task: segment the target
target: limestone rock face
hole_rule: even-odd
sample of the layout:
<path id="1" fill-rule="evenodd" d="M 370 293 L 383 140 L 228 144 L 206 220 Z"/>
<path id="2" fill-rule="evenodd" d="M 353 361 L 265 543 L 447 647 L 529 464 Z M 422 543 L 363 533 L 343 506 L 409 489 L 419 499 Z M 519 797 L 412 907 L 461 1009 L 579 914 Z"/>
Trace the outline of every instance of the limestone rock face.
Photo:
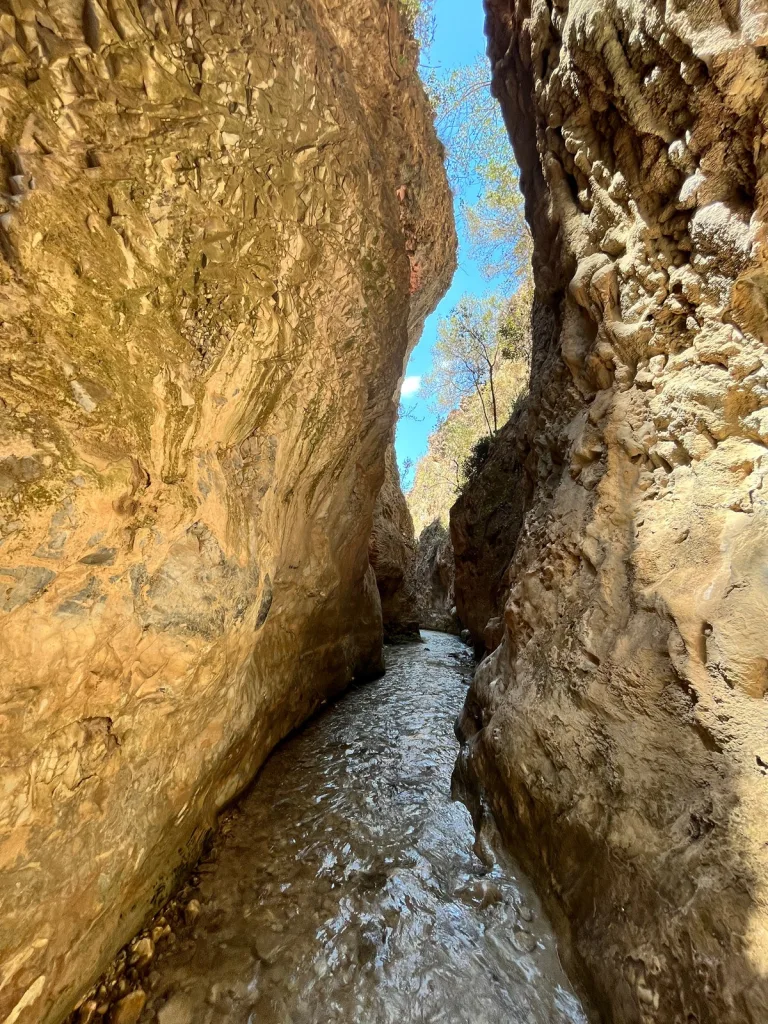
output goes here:
<path id="1" fill-rule="evenodd" d="M 766 276 L 768 9 L 761 0 L 730 3 L 645 0 L 487 0 L 493 80 L 516 148 L 535 245 L 536 292 L 531 402 L 517 432 L 516 474 L 528 478 L 524 521 L 506 541 L 510 554 L 502 642 L 479 669 L 463 716 L 470 761 L 509 836 L 572 923 L 571 934 L 599 1008 L 615 1024 L 757 1024 L 768 1019 L 768 590 L 768 512 L 764 482 L 768 466 L 768 280 Z"/>
<path id="2" fill-rule="evenodd" d="M 414 72 L 415 52 L 392 3 L 376 0 L 343 5 L 317 0 L 56 1 L 5 5 L 0 24 L 0 126 L 4 182 L 0 212 L 0 607 L 0 763 L 0 1020 L 17 1024 L 57 1022 L 164 893 L 177 865 L 194 858 L 218 808 L 247 783 L 274 743 L 331 693 L 381 664 L 381 613 L 367 550 L 404 357 L 453 272 L 455 242 L 449 193 L 429 108 Z"/>
<path id="3" fill-rule="evenodd" d="M 390 444 L 386 453 L 384 483 L 378 495 L 374 511 L 374 523 L 369 548 L 370 561 L 375 573 L 381 604 L 385 640 L 393 642 L 419 638 L 419 620 L 417 602 L 412 579 L 413 563 L 416 552 L 412 518 L 402 491 L 394 446 Z"/>
<path id="4" fill-rule="evenodd" d="M 530 478 L 525 471 L 525 454 L 519 442 L 521 416 L 517 414 L 503 427 L 491 449 L 487 460 L 469 486 L 465 487 L 451 510 L 450 521 L 455 564 L 455 598 L 458 614 L 463 626 L 469 629 L 477 652 L 495 648 L 499 641 L 498 631 L 509 585 L 507 574 L 531 490 Z M 491 643 L 486 643 L 485 633 L 488 622 L 493 623 Z"/>
<path id="5" fill-rule="evenodd" d="M 455 612 L 454 581 L 454 555 L 449 534 L 438 518 L 423 530 L 418 539 L 412 574 L 418 605 L 419 622 L 422 628 L 457 634 L 461 628 Z"/>

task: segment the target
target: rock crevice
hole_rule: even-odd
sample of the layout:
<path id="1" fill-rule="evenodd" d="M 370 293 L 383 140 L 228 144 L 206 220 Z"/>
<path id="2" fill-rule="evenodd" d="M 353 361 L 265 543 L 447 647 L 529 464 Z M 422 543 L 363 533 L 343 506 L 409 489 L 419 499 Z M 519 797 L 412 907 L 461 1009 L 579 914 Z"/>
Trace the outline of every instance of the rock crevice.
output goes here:
<path id="1" fill-rule="evenodd" d="M 755 1024 L 768 1018 L 766 712 L 765 558 L 768 518 L 765 496 L 768 390 L 765 217 L 768 12 L 764 4 L 668 3 L 655 0 L 486 0 L 493 82 L 514 143 L 534 239 L 534 345 L 530 400 L 453 514 L 457 599 L 478 644 L 492 650 L 478 670 L 463 717 L 468 760 L 509 836 L 570 923 L 571 937 L 602 1014 L 617 1023 Z M 496 507 L 506 509 L 499 534 L 488 521 Z M 470 617 L 482 590 L 482 614 Z"/>

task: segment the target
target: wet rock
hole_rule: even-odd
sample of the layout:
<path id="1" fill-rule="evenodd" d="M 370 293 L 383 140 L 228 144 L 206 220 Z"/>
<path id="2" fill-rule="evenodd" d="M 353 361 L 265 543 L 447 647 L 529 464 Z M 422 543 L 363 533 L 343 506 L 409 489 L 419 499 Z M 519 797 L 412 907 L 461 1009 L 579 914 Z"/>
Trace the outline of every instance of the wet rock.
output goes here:
<path id="1" fill-rule="evenodd" d="M 98 1004 L 96 1000 L 88 999 L 80 1008 L 77 1015 L 77 1024 L 92 1024 L 96 1019 L 98 1011 Z"/>
<path id="2" fill-rule="evenodd" d="M 513 932 L 512 937 L 512 941 L 515 947 L 522 953 L 529 954 L 533 952 L 537 945 L 536 937 L 528 932 L 518 929 Z"/>
<path id="3" fill-rule="evenodd" d="M 201 911 L 201 905 L 197 899 L 191 899 L 186 905 L 184 909 L 184 917 L 187 924 L 193 924 L 199 916 Z"/>
<path id="4" fill-rule="evenodd" d="M 253 934 L 252 943 L 254 951 L 260 960 L 270 966 L 274 965 L 278 961 L 282 944 L 279 933 L 268 929 L 262 929 Z M 335 904 L 329 904 L 327 909 L 335 909 Z"/>
<path id="5" fill-rule="evenodd" d="M 194 1024 L 195 1014 L 195 1007 L 191 998 L 183 993 L 175 993 L 165 1005 L 160 1008 L 157 1014 L 158 1024 Z"/>
<path id="6" fill-rule="evenodd" d="M 130 960 L 131 964 L 137 968 L 141 968 L 147 965 L 153 958 L 155 951 L 155 946 L 152 938 L 148 936 L 144 936 L 135 942 L 132 946 Z"/>
<path id="7" fill-rule="evenodd" d="M 471 882 L 459 888 L 456 892 L 456 896 L 463 901 L 476 905 L 483 909 L 503 902 L 504 896 L 499 886 L 490 880 L 480 879 Z"/>

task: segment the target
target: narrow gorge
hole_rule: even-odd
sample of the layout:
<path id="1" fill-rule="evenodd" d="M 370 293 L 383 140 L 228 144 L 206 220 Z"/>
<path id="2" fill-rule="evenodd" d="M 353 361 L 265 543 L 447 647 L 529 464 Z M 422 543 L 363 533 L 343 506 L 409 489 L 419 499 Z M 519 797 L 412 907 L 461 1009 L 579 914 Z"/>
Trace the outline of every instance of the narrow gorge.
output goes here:
<path id="1" fill-rule="evenodd" d="M 454 201 L 414 31 L 417 0 L 0 0 L 0 606 L 0 1024 L 416 1024 L 767 1024 L 768 1006 L 768 642 L 765 638 L 768 439 L 768 1 L 754 0 L 484 0 L 490 83 L 508 130 L 533 243 L 530 387 L 459 490 L 448 530 L 437 519 L 416 536 L 400 480 L 394 434 L 406 363 L 458 265 Z"/>

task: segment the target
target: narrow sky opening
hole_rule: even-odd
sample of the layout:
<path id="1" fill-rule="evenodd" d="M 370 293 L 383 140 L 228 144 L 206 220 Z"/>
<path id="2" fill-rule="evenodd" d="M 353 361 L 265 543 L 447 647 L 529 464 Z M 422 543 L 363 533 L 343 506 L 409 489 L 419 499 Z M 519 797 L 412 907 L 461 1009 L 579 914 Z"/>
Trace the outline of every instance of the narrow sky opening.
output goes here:
<path id="1" fill-rule="evenodd" d="M 413 466 L 427 450 L 427 442 L 438 421 L 423 388 L 423 380 L 431 369 L 433 347 L 437 338 L 438 325 L 464 294 L 481 295 L 487 293 L 492 285 L 482 274 L 477 264 L 468 255 L 468 243 L 459 212 L 460 199 L 474 200 L 470 185 L 465 192 L 454 197 L 459 243 L 458 268 L 451 287 L 431 317 L 427 320 L 421 340 L 412 353 L 407 368 L 401 403 L 407 414 L 399 419 L 396 435 L 396 449 L 404 489 L 410 488 L 413 477 Z M 481 0 L 435 0 L 434 7 L 436 29 L 433 45 L 422 54 L 422 62 L 448 70 L 470 64 L 487 50 L 484 32 L 484 12 Z M 411 390 L 406 393 L 405 386 L 410 381 Z M 414 380 L 419 380 L 419 386 L 414 389 Z"/>

